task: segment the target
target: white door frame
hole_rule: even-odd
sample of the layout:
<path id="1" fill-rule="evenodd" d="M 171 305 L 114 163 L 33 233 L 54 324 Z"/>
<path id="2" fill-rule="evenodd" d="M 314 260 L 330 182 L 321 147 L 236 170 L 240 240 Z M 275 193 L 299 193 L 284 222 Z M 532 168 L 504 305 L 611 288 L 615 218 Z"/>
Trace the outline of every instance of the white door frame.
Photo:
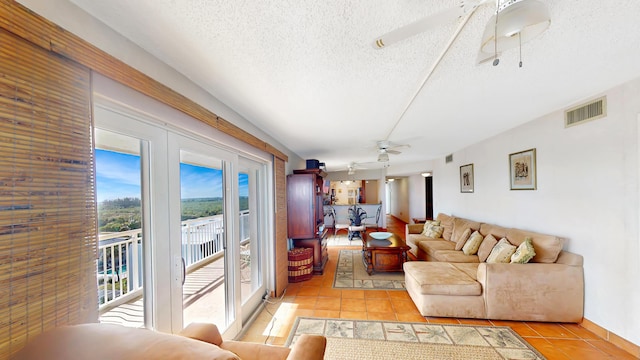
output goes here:
<path id="1" fill-rule="evenodd" d="M 141 140 L 141 185 L 142 195 L 144 267 L 143 290 L 145 326 L 149 328 L 161 331 L 171 331 L 171 321 L 162 315 L 161 309 L 170 308 L 169 293 L 167 289 L 157 286 L 159 279 L 166 279 L 170 277 L 169 268 L 164 265 L 169 261 L 169 250 L 168 223 L 163 220 L 168 218 L 169 213 L 166 207 L 152 206 L 156 203 L 168 203 L 167 148 L 166 131 L 148 124 L 131 115 L 97 102 L 94 108 L 95 127 L 104 130 L 136 138 Z"/>

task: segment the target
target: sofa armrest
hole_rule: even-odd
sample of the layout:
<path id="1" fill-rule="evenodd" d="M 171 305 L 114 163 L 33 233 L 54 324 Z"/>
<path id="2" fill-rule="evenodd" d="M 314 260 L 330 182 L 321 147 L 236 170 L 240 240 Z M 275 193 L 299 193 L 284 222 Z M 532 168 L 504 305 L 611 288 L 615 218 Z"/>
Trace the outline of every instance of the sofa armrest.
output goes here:
<path id="1" fill-rule="evenodd" d="M 185 328 L 179 332 L 179 335 L 206 342 L 219 346 L 222 344 L 223 340 L 221 335 L 216 325 L 209 323 L 191 323 Z"/>
<path id="2" fill-rule="evenodd" d="M 504 264 L 482 263 L 478 265 L 477 280 L 483 288 L 487 317 L 493 319 L 536 321 L 571 322 L 582 322 L 584 303 L 584 276 L 582 267 L 551 263 Z"/>
<path id="3" fill-rule="evenodd" d="M 406 228 L 405 231 L 406 235 L 413 234 L 419 234 L 423 232 L 424 226 L 423 224 L 406 224 Z"/>
<path id="4" fill-rule="evenodd" d="M 235 354 L 241 359 L 255 359 L 259 360 L 263 359 L 276 360 L 285 360 L 292 350 L 288 348 L 280 346 L 275 346 L 258 343 L 228 340 L 223 342 L 220 347 L 225 350 L 230 351 Z"/>
<path id="5" fill-rule="evenodd" d="M 326 346 L 326 338 L 323 336 L 317 335 L 302 334 L 298 338 L 292 348 L 287 360 L 323 360 Z"/>

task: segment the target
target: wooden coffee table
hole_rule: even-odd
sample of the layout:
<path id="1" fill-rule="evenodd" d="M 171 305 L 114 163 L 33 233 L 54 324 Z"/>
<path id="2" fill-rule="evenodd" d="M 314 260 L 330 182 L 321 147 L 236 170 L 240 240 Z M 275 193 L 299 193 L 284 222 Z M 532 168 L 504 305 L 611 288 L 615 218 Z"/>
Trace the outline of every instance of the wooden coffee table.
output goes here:
<path id="1" fill-rule="evenodd" d="M 384 240 L 379 240 L 372 237 L 369 233 L 363 243 L 363 262 L 370 276 L 374 271 L 379 272 L 394 272 L 403 271 L 403 265 L 407 258 L 407 252 L 410 248 L 401 237 L 395 234 Z"/>

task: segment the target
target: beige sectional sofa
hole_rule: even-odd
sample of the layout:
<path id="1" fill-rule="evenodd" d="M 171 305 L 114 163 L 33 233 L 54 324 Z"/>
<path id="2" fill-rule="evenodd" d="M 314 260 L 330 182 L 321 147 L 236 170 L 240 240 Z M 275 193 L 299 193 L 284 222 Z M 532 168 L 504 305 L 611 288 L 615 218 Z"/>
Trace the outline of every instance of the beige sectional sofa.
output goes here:
<path id="1" fill-rule="evenodd" d="M 560 322 L 580 322 L 583 316 L 584 296 L 583 257 L 563 250 L 563 239 L 556 236 L 548 235 L 439 214 L 437 219 L 444 230 L 440 238 L 431 238 L 420 234 L 423 229 L 423 224 L 407 224 L 406 229 L 406 241 L 414 255 L 421 261 L 411 261 L 404 264 L 405 280 L 407 291 L 423 316 L 473 318 L 509 320 Z M 527 263 L 482 263 L 478 255 L 465 255 L 462 250 L 456 250 L 456 244 L 466 230 L 477 231 L 486 239 L 490 233 L 497 241 L 504 238 L 516 247 L 530 237 L 536 255 Z M 481 257 L 486 257 L 487 251 L 487 245 Z"/>

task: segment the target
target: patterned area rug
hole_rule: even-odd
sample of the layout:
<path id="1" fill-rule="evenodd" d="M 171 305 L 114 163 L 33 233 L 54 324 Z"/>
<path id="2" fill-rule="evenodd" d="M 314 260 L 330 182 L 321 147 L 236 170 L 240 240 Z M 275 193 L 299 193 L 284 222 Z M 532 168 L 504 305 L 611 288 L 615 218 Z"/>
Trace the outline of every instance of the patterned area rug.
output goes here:
<path id="1" fill-rule="evenodd" d="M 542 355 L 511 329 L 507 327 L 492 327 L 480 326 L 390 322 L 376 321 L 297 317 L 287 341 L 287 346 L 295 342 L 300 334 L 319 334 L 327 337 L 327 344 L 325 359 L 383 359 L 445 359 L 474 360 L 497 359 L 545 359 Z"/>
<path id="2" fill-rule="evenodd" d="M 361 250 L 340 250 L 333 286 L 334 288 L 347 289 L 353 288 L 358 289 L 386 289 L 405 290 L 404 272 L 376 273 L 369 275 L 366 271 L 366 269 L 363 263 Z"/>

